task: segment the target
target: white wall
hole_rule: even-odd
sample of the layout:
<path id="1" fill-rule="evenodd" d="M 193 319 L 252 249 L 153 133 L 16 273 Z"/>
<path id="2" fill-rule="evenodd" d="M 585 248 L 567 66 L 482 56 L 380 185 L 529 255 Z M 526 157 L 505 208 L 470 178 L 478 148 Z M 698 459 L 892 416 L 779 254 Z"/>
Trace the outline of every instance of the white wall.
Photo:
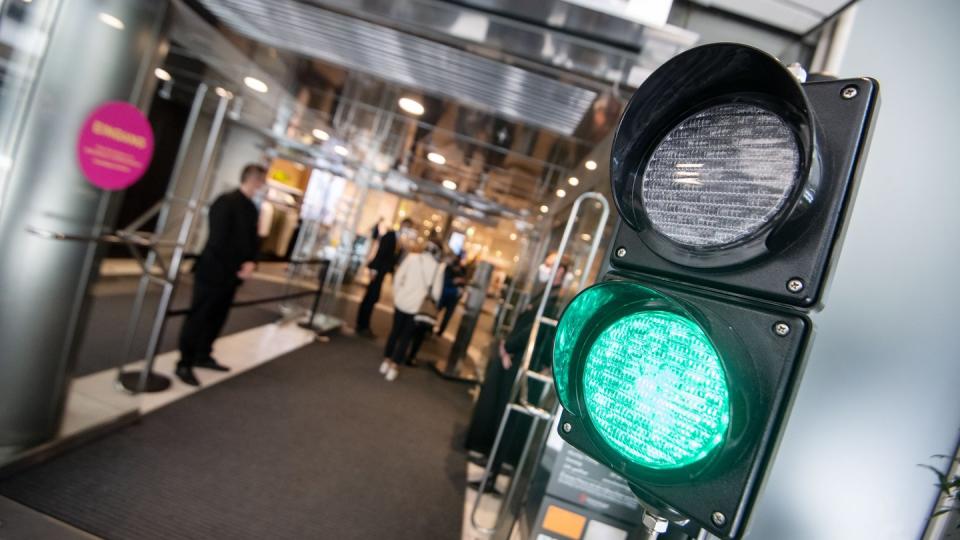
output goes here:
<path id="1" fill-rule="evenodd" d="M 240 176 L 244 167 L 248 164 L 259 163 L 265 166 L 270 165 L 262 150 L 273 143 L 260 133 L 240 124 L 227 120 L 223 137 L 220 144 L 220 154 L 211 184 L 211 190 L 208 199 L 210 203 L 219 194 L 237 189 L 240 184 Z"/>
<path id="2" fill-rule="evenodd" d="M 237 189 L 240 184 L 240 176 L 244 167 L 252 162 L 268 165 L 263 149 L 270 143 L 263 135 L 254 130 L 226 119 L 224 130 L 218 148 L 218 153 L 212 169 L 210 185 L 201 202 L 211 203 L 221 194 Z M 208 223 L 204 213 L 199 217 L 192 243 L 192 251 L 199 252 L 205 244 L 208 232 Z M 201 138 L 194 146 L 202 149 L 205 139 Z M 199 162 L 194 166 L 194 170 L 199 166 Z"/>
<path id="3" fill-rule="evenodd" d="M 953 454 L 960 430 L 960 295 L 960 177 L 957 160 L 960 153 L 960 60 L 960 1 L 904 2 L 900 0 L 868 0 L 860 3 L 841 75 L 869 75 L 880 80 L 882 101 L 873 143 L 844 249 L 825 310 L 815 318 L 817 333 L 805 376 L 769 481 L 756 511 L 749 538 L 774 540 L 883 539 L 919 539 L 935 501 L 934 476 L 916 465 L 933 462 L 931 454 Z"/>

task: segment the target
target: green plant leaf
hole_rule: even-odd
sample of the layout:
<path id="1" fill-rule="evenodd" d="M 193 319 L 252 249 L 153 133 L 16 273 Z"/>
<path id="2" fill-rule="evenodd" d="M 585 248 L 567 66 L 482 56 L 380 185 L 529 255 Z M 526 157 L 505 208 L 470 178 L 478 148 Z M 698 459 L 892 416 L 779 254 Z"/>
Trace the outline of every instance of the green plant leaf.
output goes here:
<path id="1" fill-rule="evenodd" d="M 930 465 L 922 464 L 917 466 L 927 469 L 931 471 L 937 476 L 938 480 L 936 485 L 944 495 L 950 495 L 950 489 L 949 484 L 950 482 L 947 476 L 947 473 L 941 471 Z"/>

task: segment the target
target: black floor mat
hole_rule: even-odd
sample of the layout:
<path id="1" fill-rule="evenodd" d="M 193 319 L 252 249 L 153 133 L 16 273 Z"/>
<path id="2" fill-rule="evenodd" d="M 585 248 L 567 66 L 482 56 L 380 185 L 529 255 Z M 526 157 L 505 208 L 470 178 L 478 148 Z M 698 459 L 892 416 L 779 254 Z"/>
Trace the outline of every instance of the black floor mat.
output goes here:
<path id="1" fill-rule="evenodd" d="M 459 539 L 463 507 L 465 456 L 457 449 L 471 406 L 464 386 L 445 382 L 423 369 L 407 369 L 391 384 L 378 375 L 379 348 L 367 341 L 340 337 L 327 344 L 314 344 L 146 416 L 141 423 L 0 482 L 1 494 L 94 534 L 110 539 L 226 538 L 233 539 L 300 538 L 361 539 Z"/>
<path id="2" fill-rule="evenodd" d="M 124 346 L 127 323 L 131 315 L 137 283 L 136 279 L 113 279 L 109 286 L 99 288 L 93 295 L 86 325 L 78 352 L 74 375 L 81 376 L 116 367 L 119 363 L 133 361 L 144 357 L 150 328 L 159 298 L 157 287 L 153 287 L 145 302 L 138 331 L 134 344 L 132 358 L 124 358 Z M 273 322 L 280 318 L 276 302 L 259 305 L 240 307 L 231 310 L 223 334 L 227 335 Z M 281 284 L 257 280 L 249 280 L 239 289 L 236 300 L 243 301 L 272 297 L 305 291 L 301 288 L 286 288 Z M 158 352 L 175 350 L 185 316 L 173 316 L 168 319 Z M 172 305 L 172 309 L 184 309 L 189 307 L 192 284 L 189 276 L 185 276 L 178 287 Z M 308 304 L 313 298 L 308 296 L 297 301 Z"/>

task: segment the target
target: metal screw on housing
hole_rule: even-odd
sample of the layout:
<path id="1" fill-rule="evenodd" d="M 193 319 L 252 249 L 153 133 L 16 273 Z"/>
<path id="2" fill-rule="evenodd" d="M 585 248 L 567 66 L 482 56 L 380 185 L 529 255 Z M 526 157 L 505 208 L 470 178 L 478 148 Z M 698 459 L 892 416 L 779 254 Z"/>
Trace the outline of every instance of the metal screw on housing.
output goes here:
<path id="1" fill-rule="evenodd" d="M 787 70 L 796 78 L 799 83 L 805 83 L 807 79 L 807 72 L 802 65 L 798 62 L 794 62 L 787 66 Z"/>
<path id="2" fill-rule="evenodd" d="M 779 336 L 783 337 L 788 335 L 790 332 L 790 326 L 786 323 L 781 321 L 776 323 L 773 328 L 775 333 Z"/>
<path id="3" fill-rule="evenodd" d="M 797 278 L 793 278 L 787 282 L 786 286 L 789 291 L 793 293 L 799 293 L 804 289 L 805 285 L 801 279 Z"/>
<path id="4" fill-rule="evenodd" d="M 726 517 L 722 512 L 717 511 L 712 514 L 711 517 L 712 522 L 717 526 L 720 527 L 724 526 L 726 522 Z"/>
<path id="5" fill-rule="evenodd" d="M 846 100 L 852 99 L 858 95 L 858 90 L 856 86 L 851 85 L 846 87 L 841 91 L 841 95 L 844 99 L 848 99 Z"/>
<path id="6" fill-rule="evenodd" d="M 621 247 L 616 250 L 616 256 L 620 258 L 624 257 L 627 253 L 627 252 L 626 248 L 622 247 Z"/>
<path id="7" fill-rule="evenodd" d="M 573 427 L 571 423 L 567 422 L 562 425 L 562 428 L 565 433 L 569 433 L 572 431 Z"/>

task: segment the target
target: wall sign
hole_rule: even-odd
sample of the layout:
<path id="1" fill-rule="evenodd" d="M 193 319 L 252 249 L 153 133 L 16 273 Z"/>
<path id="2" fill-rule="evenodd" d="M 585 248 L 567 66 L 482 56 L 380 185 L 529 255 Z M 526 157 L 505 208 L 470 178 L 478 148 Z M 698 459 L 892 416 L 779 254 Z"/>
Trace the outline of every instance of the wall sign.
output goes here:
<path id="1" fill-rule="evenodd" d="M 152 158 L 154 149 L 154 135 L 148 120 L 140 110 L 127 102 L 108 102 L 98 107 L 88 115 L 80 131 L 77 142 L 77 156 L 79 165 L 85 176 L 93 185 L 106 190 L 113 191 L 125 189 L 140 179 L 148 167 Z"/>

